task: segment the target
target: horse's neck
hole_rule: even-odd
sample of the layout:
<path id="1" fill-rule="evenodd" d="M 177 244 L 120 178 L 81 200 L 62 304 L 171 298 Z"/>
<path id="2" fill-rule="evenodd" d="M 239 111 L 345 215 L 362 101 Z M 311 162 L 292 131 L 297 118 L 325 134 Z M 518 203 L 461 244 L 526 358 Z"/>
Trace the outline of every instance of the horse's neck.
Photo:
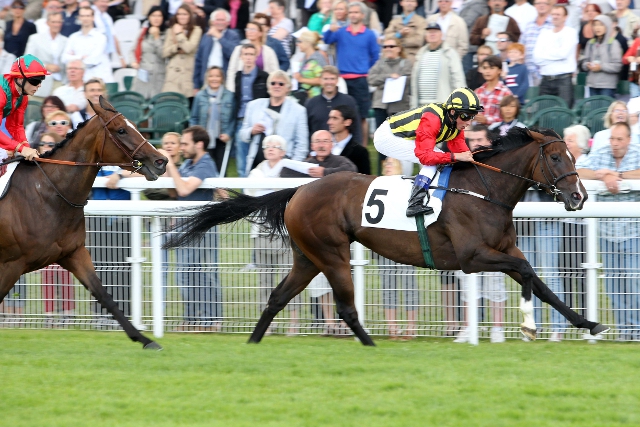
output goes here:
<path id="1" fill-rule="evenodd" d="M 499 154 L 487 160 L 486 164 L 490 165 L 512 174 L 531 179 L 537 158 L 537 144 L 532 143 L 525 146 Z M 529 187 L 533 184 L 529 181 L 507 174 L 501 173 L 490 180 L 495 184 L 491 186 L 492 193 L 492 197 L 510 206 L 515 206 L 519 200 L 523 197 Z M 495 172 L 489 172 L 482 168 L 479 168 L 481 173 L 485 176 L 489 174 L 495 174 Z"/>
<path id="2" fill-rule="evenodd" d="M 61 192 L 65 194 L 75 194 L 74 201 L 82 198 L 86 199 L 88 197 L 98 172 L 98 168 L 93 166 L 76 166 L 51 164 L 46 168 L 49 176 L 52 181 Z M 82 163 L 98 163 L 100 159 L 99 146 L 100 148 L 100 132 L 91 131 L 91 124 L 87 124 L 85 127 L 76 132 L 71 140 L 67 141 L 65 145 L 57 150 L 51 158 L 55 160 L 59 160 Z M 53 171 L 50 175 L 48 171 Z"/>

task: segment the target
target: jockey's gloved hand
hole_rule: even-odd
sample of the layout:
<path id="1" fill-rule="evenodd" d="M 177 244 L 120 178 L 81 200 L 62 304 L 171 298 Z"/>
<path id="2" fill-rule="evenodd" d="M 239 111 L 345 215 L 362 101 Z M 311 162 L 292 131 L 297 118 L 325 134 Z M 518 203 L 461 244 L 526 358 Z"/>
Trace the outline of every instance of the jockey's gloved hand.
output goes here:
<path id="1" fill-rule="evenodd" d="M 21 152 L 20 154 L 27 160 L 32 160 L 36 157 L 39 157 L 38 151 L 36 149 L 29 147 L 24 147 Z"/>

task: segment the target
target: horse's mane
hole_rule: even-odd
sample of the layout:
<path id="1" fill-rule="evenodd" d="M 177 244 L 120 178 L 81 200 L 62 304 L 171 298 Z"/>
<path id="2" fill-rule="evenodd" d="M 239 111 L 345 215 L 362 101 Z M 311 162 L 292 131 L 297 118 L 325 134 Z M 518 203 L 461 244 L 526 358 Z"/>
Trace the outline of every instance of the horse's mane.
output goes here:
<path id="1" fill-rule="evenodd" d="M 550 129 L 534 127 L 530 129 L 518 127 L 512 127 L 505 136 L 500 136 L 498 129 L 488 131 L 488 136 L 492 143 L 491 148 L 481 147 L 474 150 L 474 160 L 482 162 L 498 154 L 517 149 L 526 145 L 534 141 L 530 131 L 536 132 L 546 136 L 561 138 L 554 130 Z"/>
<path id="2" fill-rule="evenodd" d="M 66 145 L 68 141 L 72 140 L 76 133 L 86 125 L 90 119 L 82 122 L 78 124 L 77 128 L 71 132 L 67 134 L 67 136 L 65 139 L 58 143 L 49 151 L 40 155 L 40 157 L 44 158 L 48 158 L 52 156 L 55 152 Z M 29 163 L 34 163 L 32 162 L 26 162 Z"/>

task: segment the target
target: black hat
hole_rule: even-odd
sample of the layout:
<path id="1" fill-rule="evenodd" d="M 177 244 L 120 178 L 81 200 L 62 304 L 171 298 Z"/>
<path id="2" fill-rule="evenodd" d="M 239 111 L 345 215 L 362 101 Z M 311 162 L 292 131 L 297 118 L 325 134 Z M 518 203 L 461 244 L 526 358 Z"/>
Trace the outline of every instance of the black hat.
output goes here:
<path id="1" fill-rule="evenodd" d="M 439 24 L 435 22 L 431 22 L 427 24 L 426 29 L 427 30 L 432 30 L 430 29 L 437 30 L 442 31 L 442 30 Z"/>

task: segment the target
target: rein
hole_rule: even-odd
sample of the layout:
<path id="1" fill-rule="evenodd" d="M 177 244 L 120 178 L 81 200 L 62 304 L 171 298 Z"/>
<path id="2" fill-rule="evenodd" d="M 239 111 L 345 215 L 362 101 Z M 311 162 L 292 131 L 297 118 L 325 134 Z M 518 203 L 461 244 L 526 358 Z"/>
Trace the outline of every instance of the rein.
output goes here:
<path id="1" fill-rule="evenodd" d="M 480 162 L 472 161 L 471 163 L 477 166 L 483 167 L 493 171 L 506 174 L 529 182 L 532 184 L 542 188 L 547 189 L 555 196 L 559 195 L 561 192 L 556 187 L 557 183 L 563 179 L 573 175 L 579 175 L 575 170 L 561 175 L 557 177 L 554 177 L 547 159 L 544 155 L 544 147 L 553 143 L 559 142 L 566 143 L 561 139 L 556 139 L 554 140 L 548 141 L 540 145 L 539 150 L 539 154 L 533 169 L 534 171 L 540 162 L 540 169 L 547 183 L 544 183 L 509 172 Z M 548 177 L 540 160 L 544 160 L 551 178 Z"/>
<path id="2" fill-rule="evenodd" d="M 100 150 L 100 160 L 97 162 L 76 162 L 37 157 L 33 159 L 35 163 L 44 176 L 48 183 L 52 186 L 55 191 L 66 203 L 75 208 L 82 208 L 89 202 L 85 200 L 83 204 L 73 203 L 64 196 L 43 170 L 40 163 L 47 163 L 74 166 L 93 166 L 99 168 L 105 166 L 132 167 L 134 172 L 138 171 L 144 165 L 133 157 L 143 145 L 149 141 L 145 139 L 139 144 L 131 154 L 127 150 L 122 143 L 111 134 L 108 129 L 108 125 L 116 118 L 123 115 L 121 113 L 117 113 L 106 122 L 96 114 L 100 120 L 104 130 L 104 137 L 102 142 L 102 146 Z M 107 134 L 113 142 L 131 161 L 130 163 L 105 163 L 101 161 L 104 152 L 104 148 L 107 140 Z M 23 157 L 17 157 L 1 163 L 0 166 L 14 162 L 23 160 Z"/>
<path id="3" fill-rule="evenodd" d="M 541 144 L 539 148 L 539 154 L 533 168 L 534 172 L 539 163 L 541 172 L 547 182 L 546 184 L 539 181 L 506 171 L 480 162 L 474 161 L 468 162 L 474 165 L 487 191 L 487 195 L 485 196 L 468 190 L 455 188 L 449 188 L 438 186 L 430 186 L 430 188 L 443 190 L 455 193 L 465 194 L 480 198 L 512 211 L 515 206 L 510 206 L 496 200 L 491 199 L 489 186 L 477 167 L 482 167 L 492 171 L 509 175 L 529 182 L 533 185 L 549 190 L 556 200 L 558 195 L 562 193 L 555 187 L 559 181 L 573 175 L 579 175 L 576 171 L 567 172 L 555 178 L 552 172 L 548 160 L 544 155 L 544 147 L 553 143 L 559 142 L 566 143 L 561 139 L 555 139 Z M 550 179 L 545 172 L 544 167 L 540 160 L 544 160 L 550 176 Z M 479 150 L 482 151 L 492 151 L 490 150 Z"/>

